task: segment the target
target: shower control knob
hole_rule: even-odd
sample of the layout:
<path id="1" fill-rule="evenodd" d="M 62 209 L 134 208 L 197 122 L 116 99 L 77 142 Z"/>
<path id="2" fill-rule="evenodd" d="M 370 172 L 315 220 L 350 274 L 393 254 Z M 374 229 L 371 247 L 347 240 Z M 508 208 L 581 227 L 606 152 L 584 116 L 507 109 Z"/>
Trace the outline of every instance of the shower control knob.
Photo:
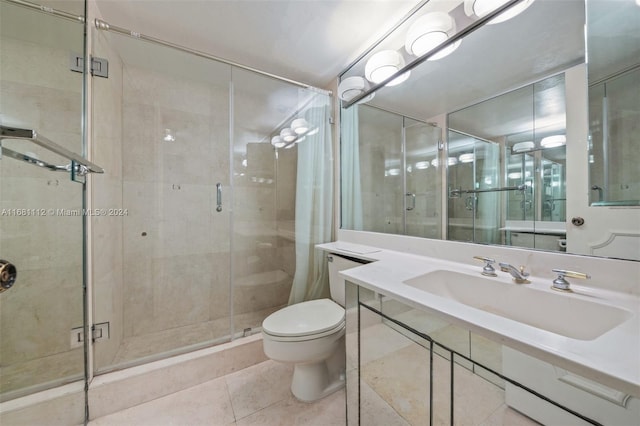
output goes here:
<path id="1" fill-rule="evenodd" d="M 575 226 L 582 226 L 585 222 L 584 218 L 580 217 L 574 217 L 571 219 L 571 223 Z"/>
<path id="2" fill-rule="evenodd" d="M 9 262 L 5 260 L 0 259 L 0 293 L 12 287 L 16 280 L 17 275 L 17 271 L 14 265 Z"/>

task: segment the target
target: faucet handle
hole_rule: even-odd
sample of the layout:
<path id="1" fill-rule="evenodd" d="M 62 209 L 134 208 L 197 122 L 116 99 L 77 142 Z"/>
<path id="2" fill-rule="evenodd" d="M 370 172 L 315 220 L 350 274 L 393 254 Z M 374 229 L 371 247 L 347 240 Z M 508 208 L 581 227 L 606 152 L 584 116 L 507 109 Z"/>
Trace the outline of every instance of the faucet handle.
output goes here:
<path id="1" fill-rule="evenodd" d="M 567 292 L 571 292 L 570 283 L 564 278 L 566 277 L 582 279 L 589 279 L 592 277 L 585 273 L 567 270 L 559 269 L 553 269 L 551 270 L 559 275 L 553 280 L 553 284 L 551 288 L 555 290 Z"/>
<path id="2" fill-rule="evenodd" d="M 485 262 L 485 264 L 481 273 L 482 275 L 492 277 L 496 277 L 497 275 L 492 265 L 496 262 L 495 259 L 479 256 L 474 256 L 473 258 L 480 261 Z"/>

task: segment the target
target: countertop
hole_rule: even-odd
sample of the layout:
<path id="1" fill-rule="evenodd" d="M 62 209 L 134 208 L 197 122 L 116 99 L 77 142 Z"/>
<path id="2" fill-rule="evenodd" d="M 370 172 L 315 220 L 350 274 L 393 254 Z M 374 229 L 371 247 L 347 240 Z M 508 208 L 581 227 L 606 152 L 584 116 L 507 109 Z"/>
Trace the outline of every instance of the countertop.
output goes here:
<path id="1" fill-rule="evenodd" d="M 550 288 L 551 281 L 529 276 L 531 283 L 526 285 L 537 290 L 551 292 L 560 297 L 573 297 L 615 306 L 631 312 L 631 317 L 619 325 L 592 340 L 579 340 L 557 334 L 471 307 L 447 298 L 437 296 L 404 283 L 405 281 L 435 270 L 447 270 L 473 275 L 481 271 L 482 263 L 466 264 L 401 252 L 337 241 L 332 243 L 317 245 L 318 249 L 371 261 L 371 263 L 341 272 L 341 276 L 358 285 L 391 297 L 412 307 L 440 315 L 449 321 L 473 332 L 604 385 L 636 397 L 640 399 L 640 300 L 637 296 L 609 290 L 600 290 L 592 284 L 586 288 L 572 282 L 573 293 L 567 294 L 555 292 Z M 512 284 L 510 274 L 498 273 L 498 277 L 492 279 Z M 540 315 L 544 315 L 544 306 L 533 308 L 540 310 Z M 567 320 L 571 321 L 571 313 L 567 312 Z"/>

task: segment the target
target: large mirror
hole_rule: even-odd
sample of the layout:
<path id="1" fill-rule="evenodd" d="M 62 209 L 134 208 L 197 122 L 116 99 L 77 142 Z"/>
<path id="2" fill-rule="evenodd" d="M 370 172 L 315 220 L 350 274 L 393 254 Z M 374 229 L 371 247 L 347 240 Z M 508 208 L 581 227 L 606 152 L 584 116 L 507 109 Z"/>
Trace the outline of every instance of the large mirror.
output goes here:
<path id="1" fill-rule="evenodd" d="M 482 14 L 478 0 L 450 1 L 431 0 L 344 73 L 338 93 L 342 100 L 342 228 L 400 234 L 640 260 L 640 170 L 635 163 L 640 159 L 640 131 L 640 7 L 635 0 L 566 0 L 528 0 L 504 2 L 501 9 Z M 413 123 L 426 136 L 409 147 Z M 395 50 L 395 74 L 379 65 L 382 60 L 392 64 Z M 438 29 L 426 36 L 417 35 L 427 24 Z M 417 56 L 414 47 L 422 42 L 428 46 Z M 521 12 L 506 20 L 501 18 L 519 8 Z M 376 69 L 384 71 L 375 80 Z"/>

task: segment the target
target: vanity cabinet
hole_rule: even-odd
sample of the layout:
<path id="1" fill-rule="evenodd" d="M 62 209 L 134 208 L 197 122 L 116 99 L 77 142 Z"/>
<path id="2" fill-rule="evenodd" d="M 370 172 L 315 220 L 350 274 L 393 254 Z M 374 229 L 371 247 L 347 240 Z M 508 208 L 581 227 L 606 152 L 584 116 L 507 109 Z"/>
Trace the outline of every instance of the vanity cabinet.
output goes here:
<path id="1" fill-rule="evenodd" d="M 510 425 L 574 425 L 595 424 L 634 425 L 640 422 L 639 401 L 481 336 L 447 320 L 441 315 L 410 307 L 398 301 L 347 281 L 347 419 L 349 425 Z"/>

